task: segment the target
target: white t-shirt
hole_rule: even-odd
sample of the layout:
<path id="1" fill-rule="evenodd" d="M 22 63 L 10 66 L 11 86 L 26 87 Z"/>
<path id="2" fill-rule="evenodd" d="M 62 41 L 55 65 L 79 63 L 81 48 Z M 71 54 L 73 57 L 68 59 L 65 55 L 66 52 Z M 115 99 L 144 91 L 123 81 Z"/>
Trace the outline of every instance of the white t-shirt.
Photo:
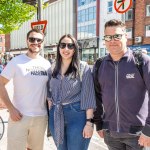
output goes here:
<path id="1" fill-rule="evenodd" d="M 32 59 L 25 54 L 23 54 L 13 58 L 7 65 L 1 74 L 4 77 L 8 79 L 8 80 L 13 79 L 14 90 L 14 94 L 12 102 L 15 107 L 24 115 L 29 116 L 43 116 L 47 114 L 46 105 L 47 86 L 48 76 L 48 71 L 50 67 L 50 65 L 49 61 L 40 56 L 36 59 Z"/>

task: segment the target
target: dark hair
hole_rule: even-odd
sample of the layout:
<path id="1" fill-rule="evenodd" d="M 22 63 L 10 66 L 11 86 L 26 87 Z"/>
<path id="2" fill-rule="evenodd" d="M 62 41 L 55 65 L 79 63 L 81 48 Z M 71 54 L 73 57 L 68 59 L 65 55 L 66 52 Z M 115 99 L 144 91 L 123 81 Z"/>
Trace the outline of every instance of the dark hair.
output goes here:
<path id="1" fill-rule="evenodd" d="M 67 34 L 65 35 L 64 35 L 61 37 L 57 46 L 57 54 L 55 66 L 52 74 L 53 77 L 56 78 L 61 68 L 62 58 L 60 54 L 59 47 L 62 40 L 67 37 L 68 38 L 70 38 L 75 45 L 74 51 L 75 49 L 75 51 L 73 55 L 72 60 L 69 67 L 68 68 L 68 69 L 65 74 L 66 75 L 70 75 L 68 74 L 72 73 L 72 77 L 74 78 L 78 76 L 79 74 L 79 47 L 77 41 L 72 35 L 68 34 Z"/>
<path id="2" fill-rule="evenodd" d="M 37 29 L 34 29 L 30 30 L 27 34 L 27 40 L 29 37 L 30 33 L 34 32 L 39 33 L 43 35 L 43 39 L 44 37 L 44 32 L 43 34 L 42 30 Z"/>
<path id="3" fill-rule="evenodd" d="M 122 22 L 122 21 L 114 19 L 110 20 L 105 23 L 105 30 L 106 28 L 106 27 L 110 27 L 117 26 L 123 27 L 125 30 L 126 26 L 125 23 Z"/>

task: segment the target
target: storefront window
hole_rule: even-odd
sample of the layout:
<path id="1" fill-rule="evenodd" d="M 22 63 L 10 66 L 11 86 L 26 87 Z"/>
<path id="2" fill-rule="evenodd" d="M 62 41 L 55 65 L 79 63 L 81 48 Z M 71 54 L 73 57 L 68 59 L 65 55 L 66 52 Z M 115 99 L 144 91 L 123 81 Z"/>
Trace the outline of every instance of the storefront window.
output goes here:
<path id="1" fill-rule="evenodd" d="M 85 61 L 90 65 L 94 65 L 94 63 L 98 57 L 98 50 L 93 48 L 94 49 L 83 49 L 82 52 L 82 60 Z"/>

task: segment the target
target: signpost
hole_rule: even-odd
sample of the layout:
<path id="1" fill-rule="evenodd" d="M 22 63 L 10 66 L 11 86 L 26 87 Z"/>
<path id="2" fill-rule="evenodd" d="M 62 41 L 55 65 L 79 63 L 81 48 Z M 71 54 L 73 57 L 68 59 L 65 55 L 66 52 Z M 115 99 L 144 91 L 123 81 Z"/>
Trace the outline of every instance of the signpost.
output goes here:
<path id="1" fill-rule="evenodd" d="M 43 30 L 42 31 L 44 34 L 47 24 L 47 20 L 43 20 L 43 21 L 32 22 L 31 24 L 31 28 L 34 29 L 36 28 L 37 29 Z M 44 58 L 44 50 L 42 48 L 41 54 Z"/>
<path id="2" fill-rule="evenodd" d="M 47 25 L 47 20 L 43 20 L 43 21 L 32 22 L 31 24 L 31 28 L 34 29 L 34 28 L 42 30 L 43 34 L 44 33 Z"/>
<path id="3" fill-rule="evenodd" d="M 119 13 L 124 13 L 129 10 L 132 5 L 132 0 L 115 0 L 114 2 L 114 6 L 115 10 Z"/>

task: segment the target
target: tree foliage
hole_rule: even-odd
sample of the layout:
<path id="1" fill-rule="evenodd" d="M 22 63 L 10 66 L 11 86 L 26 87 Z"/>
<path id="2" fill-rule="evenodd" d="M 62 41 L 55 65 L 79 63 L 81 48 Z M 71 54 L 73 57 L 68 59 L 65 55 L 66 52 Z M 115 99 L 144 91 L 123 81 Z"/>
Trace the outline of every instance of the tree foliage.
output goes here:
<path id="1" fill-rule="evenodd" d="M 34 15 L 36 11 L 36 7 L 23 3 L 22 4 L 22 0 L 0 0 L 0 34 L 3 33 L 3 34 L 10 33 L 11 31 L 19 29 L 20 26 L 26 21 L 32 18 Z"/>

